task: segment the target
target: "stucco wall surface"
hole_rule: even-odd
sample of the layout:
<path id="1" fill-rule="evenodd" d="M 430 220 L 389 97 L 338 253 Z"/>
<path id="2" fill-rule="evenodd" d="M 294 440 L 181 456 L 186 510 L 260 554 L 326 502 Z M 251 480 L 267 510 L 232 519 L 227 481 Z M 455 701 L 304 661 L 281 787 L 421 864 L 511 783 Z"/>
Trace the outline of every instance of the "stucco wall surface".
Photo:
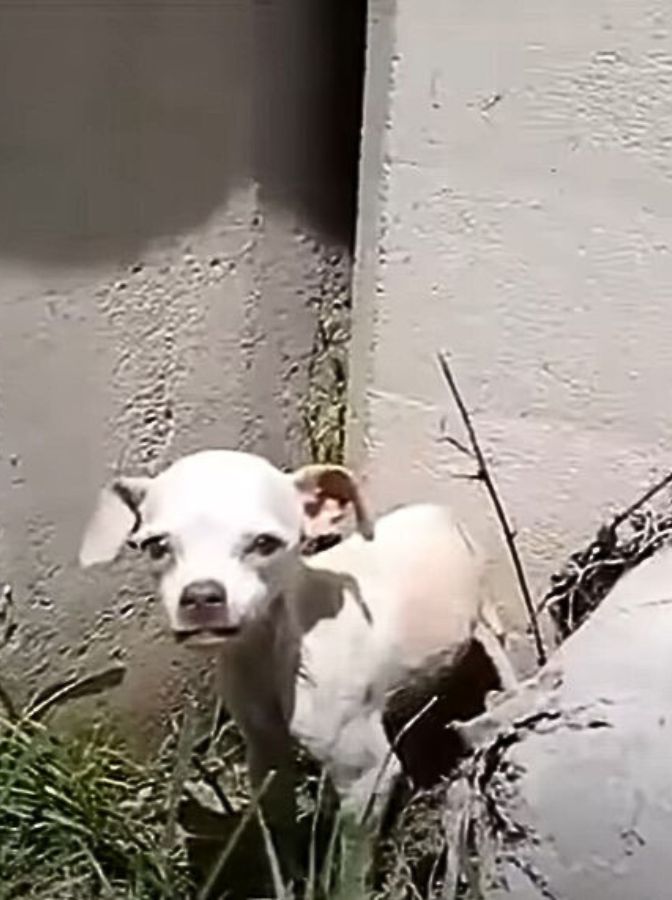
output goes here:
<path id="1" fill-rule="evenodd" d="M 642 487 L 669 465 L 672 429 L 668 398 L 671 372 L 672 196 L 672 14 L 667 3 L 637 0 L 495 3 L 490 0 L 372 0 L 356 297 L 351 457 L 363 464 L 378 507 L 421 496 L 447 498 L 478 524 L 486 504 L 479 486 L 453 478 L 471 467 L 441 436 L 445 431 L 463 437 L 434 359 L 439 348 L 447 349 L 519 535 L 519 543 L 537 590 L 552 571 L 611 512 L 635 498 Z"/>
<path id="2" fill-rule="evenodd" d="M 344 256 L 347 159 L 339 158 L 339 115 L 330 68 L 335 31 L 307 0 L 267 3 L 154 0 L 139 4 L 102 0 L 93 3 L 9 2 L 0 6 L 0 580 L 12 585 L 19 628 L 1 656 L 2 682 L 19 698 L 65 674 L 123 660 L 129 666 L 125 686 L 112 697 L 116 710 L 142 724 L 180 695 L 187 658 L 168 642 L 148 582 L 122 564 L 110 571 L 78 572 L 75 563 L 80 534 L 100 486 L 114 471 L 151 472 L 183 452 L 206 446 L 229 446 L 263 451 L 280 464 L 298 461 L 302 451 L 298 402 L 305 390 L 306 364 L 315 326 L 311 301 L 329 264 Z"/>

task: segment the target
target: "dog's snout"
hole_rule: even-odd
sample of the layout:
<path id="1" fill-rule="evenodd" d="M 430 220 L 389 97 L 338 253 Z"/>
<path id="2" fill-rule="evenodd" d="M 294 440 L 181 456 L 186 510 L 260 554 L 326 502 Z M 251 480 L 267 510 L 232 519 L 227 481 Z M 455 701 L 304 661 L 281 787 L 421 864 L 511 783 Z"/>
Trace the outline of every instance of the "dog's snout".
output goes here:
<path id="1" fill-rule="evenodd" d="M 196 609 L 206 607 L 216 607 L 225 605 L 227 598 L 225 588 L 218 581 L 208 579 L 196 581 L 189 584 L 184 588 L 181 594 L 179 604 L 181 609 Z"/>
<path id="2" fill-rule="evenodd" d="M 177 612 L 173 624 L 173 630 L 178 641 L 193 641 L 199 643 L 223 640 L 236 634 L 239 629 L 239 622 L 233 619 L 227 600 L 227 593 L 223 584 L 215 579 L 190 581 L 183 589 L 179 597 Z"/>

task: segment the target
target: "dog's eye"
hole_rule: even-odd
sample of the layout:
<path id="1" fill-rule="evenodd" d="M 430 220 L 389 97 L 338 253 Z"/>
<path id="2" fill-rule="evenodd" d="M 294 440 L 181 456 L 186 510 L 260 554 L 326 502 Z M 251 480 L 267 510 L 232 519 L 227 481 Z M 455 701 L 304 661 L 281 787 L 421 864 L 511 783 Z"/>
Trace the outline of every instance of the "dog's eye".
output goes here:
<path id="1" fill-rule="evenodd" d="M 247 553 L 254 553 L 266 557 L 270 556 L 285 546 L 285 542 L 280 538 L 271 534 L 259 534 L 250 543 L 246 549 Z"/>
<path id="2" fill-rule="evenodd" d="M 150 558 L 155 561 L 159 561 L 164 559 L 171 553 L 171 548 L 169 540 L 163 536 L 159 536 L 146 539 L 140 546 L 142 551 L 147 553 Z"/>

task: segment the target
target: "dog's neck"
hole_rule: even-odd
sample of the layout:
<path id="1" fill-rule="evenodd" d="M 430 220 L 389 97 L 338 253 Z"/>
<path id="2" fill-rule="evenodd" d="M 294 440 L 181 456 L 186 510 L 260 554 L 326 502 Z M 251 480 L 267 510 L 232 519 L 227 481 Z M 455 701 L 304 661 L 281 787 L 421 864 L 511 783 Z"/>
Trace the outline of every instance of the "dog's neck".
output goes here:
<path id="1" fill-rule="evenodd" d="M 263 698 L 267 708 L 281 712 L 286 725 L 290 723 L 294 707 L 295 691 L 303 673 L 302 644 L 304 637 L 320 619 L 333 616 L 337 610 L 341 593 L 333 575 L 308 565 L 299 556 L 291 579 L 284 593 L 277 596 L 270 605 L 265 615 L 247 627 L 245 634 L 230 643 L 221 651 L 219 661 L 220 689 L 225 700 L 239 694 L 244 681 L 245 694 L 249 696 L 252 686 L 257 699 Z"/>
<path id="2" fill-rule="evenodd" d="M 265 615 L 247 626 L 244 634 L 227 644 L 218 654 L 218 686 L 226 706 L 245 731 L 245 720 L 251 715 L 272 720 L 276 730 L 281 720 L 288 726 L 293 708 L 295 675 L 299 665 L 300 644 L 295 635 L 285 596 L 281 595 L 275 598 Z M 237 708 L 237 699 L 255 697 L 255 703 Z M 265 727 L 263 723 L 255 722 L 249 724 L 253 728 Z"/>

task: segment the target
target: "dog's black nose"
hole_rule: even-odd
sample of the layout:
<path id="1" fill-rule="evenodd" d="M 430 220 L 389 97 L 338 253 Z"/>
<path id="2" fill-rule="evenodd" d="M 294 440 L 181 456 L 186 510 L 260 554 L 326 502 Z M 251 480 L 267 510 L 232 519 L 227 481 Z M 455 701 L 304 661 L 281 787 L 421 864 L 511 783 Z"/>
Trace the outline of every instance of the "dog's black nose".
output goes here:
<path id="1" fill-rule="evenodd" d="M 192 609 L 221 606 L 225 604 L 227 599 L 226 592 L 223 586 L 218 582 L 214 580 L 199 580 L 188 584 L 182 591 L 179 602 L 179 606 L 183 609 Z"/>

